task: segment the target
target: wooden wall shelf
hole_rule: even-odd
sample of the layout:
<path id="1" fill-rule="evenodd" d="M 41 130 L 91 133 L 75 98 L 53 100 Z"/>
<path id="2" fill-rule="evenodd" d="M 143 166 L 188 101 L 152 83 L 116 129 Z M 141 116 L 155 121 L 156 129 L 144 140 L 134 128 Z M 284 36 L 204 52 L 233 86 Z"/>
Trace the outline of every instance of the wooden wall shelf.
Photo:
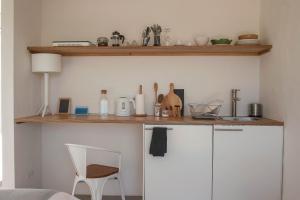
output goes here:
<path id="1" fill-rule="evenodd" d="M 212 120 L 194 120 L 190 117 L 176 118 L 158 118 L 153 116 L 141 117 L 133 117 L 135 116 L 127 117 L 119 117 L 114 115 L 110 115 L 107 117 L 102 117 L 98 115 L 79 116 L 71 115 L 51 115 L 43 117 L 37 116 L 32 116 L 19 118 L 15 119 L 16 124 L 29 123 L 37 123 L 41 124 L 46 123 L 107 123 L 130 124 L 157 124 L 168 125 L 166 124 L 175 125 L 254 125 L 277 126 L 283 126 L 283 122 L 267 119 L 262 119 L 254 121 L 245 122 L 239 121 Z"/>
<path id="2" fill-rule="evenodd" d="M 35 47 L 28 47 L 28 50 L 32 53 L 53 53 L 60 54 L 64 56 L 257 56 L 261 55 L 270 51 L 273 45 L 234 45 L 236 46 L 228 45 L 223 46 L 182 46 L 160 47 L 99 47 L 95 46 L 85 47 L 49 47 L 45 46 Z"/>

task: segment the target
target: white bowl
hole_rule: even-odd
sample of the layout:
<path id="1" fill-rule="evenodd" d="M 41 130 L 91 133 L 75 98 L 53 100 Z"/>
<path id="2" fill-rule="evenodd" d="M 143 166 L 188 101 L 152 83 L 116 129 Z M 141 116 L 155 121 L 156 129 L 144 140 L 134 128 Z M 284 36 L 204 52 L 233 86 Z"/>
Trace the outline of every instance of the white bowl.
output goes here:
<path id="1" fill-rule="evenodd" d="M 259 44 L 259 40 L 257 39 L 241 39 L 243 40 L 238 40 L 237 43 L 239 45 L 255 45 Z"/>
<path id="2" fill-rule="evenodd" d="M 195 43 L 199 46 L 203 46 L 208 44 L 209 40 L 209 37 L 208 37 L 204 35 L 198 35 L 194 37 L 194 39 Z"/>

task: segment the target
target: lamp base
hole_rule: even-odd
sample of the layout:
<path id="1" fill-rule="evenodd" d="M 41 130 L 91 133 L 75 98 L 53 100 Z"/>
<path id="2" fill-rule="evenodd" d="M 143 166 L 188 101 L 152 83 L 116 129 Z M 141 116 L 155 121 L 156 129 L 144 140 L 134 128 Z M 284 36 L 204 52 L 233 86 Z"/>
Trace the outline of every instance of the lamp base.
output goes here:
<path id="1" fill-rule="evenodd" d="M 51 113 L 49 105 L 42 105 L 39 110 L 37 114 L 37 115 L 41 115 L 43 117 L 46 115 L 52 115 L 52 113 Z"/>

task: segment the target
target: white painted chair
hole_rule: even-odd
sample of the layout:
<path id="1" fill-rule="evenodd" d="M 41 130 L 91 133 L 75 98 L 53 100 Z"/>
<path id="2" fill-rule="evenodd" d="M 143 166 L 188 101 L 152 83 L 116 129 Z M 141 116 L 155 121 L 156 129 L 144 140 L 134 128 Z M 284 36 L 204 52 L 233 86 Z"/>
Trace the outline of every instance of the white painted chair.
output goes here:
<path id="1" fill-rule="evenodd" d="M 72 160 L 76 173 L 72 194 L 74 197 L 76 186 L 79 182 L 84 182 L 89 186 L 91 193 L 91 200 L 102 200 L 103 193 L 103 189 L 105 184 L 108 180 L 117 180 L 120 187 L 122 200 L 125 200 L 125 196 L 123 187 L 120 172 L 121 174 L 121 152 L 113 151 L 108 149 L 89 146 L 73 144 L 65 144 L 67 147 L 71 156 Z M 87 165 L 87 151 L 91 151 L 100 151 L 105 152 L 111 154 L 116 157 L 118 157 L 118 166 L 116 167 L 101 165 L 95 164 Z"/>

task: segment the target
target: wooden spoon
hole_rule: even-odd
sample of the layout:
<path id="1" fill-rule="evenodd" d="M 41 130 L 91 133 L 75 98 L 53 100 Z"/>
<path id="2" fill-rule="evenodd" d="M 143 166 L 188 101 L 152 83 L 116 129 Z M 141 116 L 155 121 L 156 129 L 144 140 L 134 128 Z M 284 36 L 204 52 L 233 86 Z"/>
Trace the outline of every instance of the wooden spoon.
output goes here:
<path id="1" fill-rule="evenodd" d="M 139 87 L 139 93 L 140 95 L 143 94 L 143 86 L 141 84 Z"/>
<path id="2" fill-rule="evenodd" d="M 157 98 L 158 90 L 158 83 L 155 82 L 154 85 L 155 99 L 155 103 L 159 102 L 158 101 L 158 96 Z"/>

